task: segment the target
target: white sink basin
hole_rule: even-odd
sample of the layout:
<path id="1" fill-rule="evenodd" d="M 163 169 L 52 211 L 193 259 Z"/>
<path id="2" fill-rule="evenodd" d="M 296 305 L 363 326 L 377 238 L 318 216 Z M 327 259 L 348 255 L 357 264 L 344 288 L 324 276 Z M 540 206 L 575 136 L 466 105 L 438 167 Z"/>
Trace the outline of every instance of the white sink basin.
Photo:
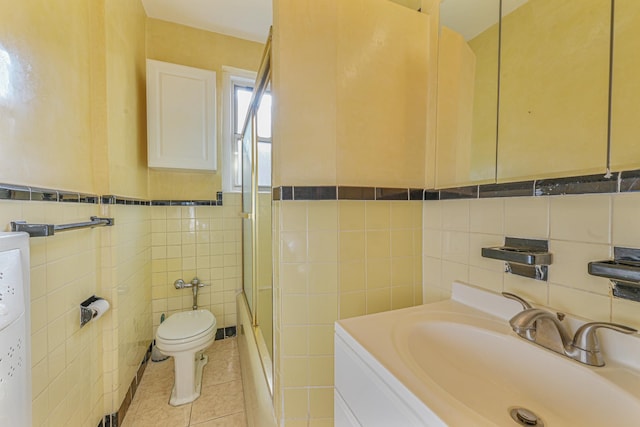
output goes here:
<path id="1" fill-rule="evenodd" d="M 388 387 L 419 416 L 416 425 L 437 426 L 497 426 L 518 427 L 510 413 L 513 408 L 524 408 L 538 416 L 546 427 L 593 426 L 640 427 L 640 340 L 636 337 L 613 333 L 600 335 L 606 362 L 606 367 L 590 367 L 538 346 L 519 337 L 510 328 L 508 319 L 522 309 L 520 305 L 503 297 L 456 282 L 451 300 L 412 308 L 339 321 L 336 327 L 336 336 L 353 350 Z M 584 321 L 566 316 L 571 330 Z"/>
<path id="2" fill-rule="evenodd" d="M 618 367 L 591 368 L 539 347 L 512 334 L 502 321 L 494 321 L 481 317 L 447 313 L 417 316 L 416 323 L 396 326 L 395 343 L 401 356 L 413 372 L 424 380 L 475 412 L 498 425 L 517 425 L 510 416 L 510 409 L 517 407 L 525 408 L 542 419 L 546 426 L 640 426 L 640 403 L 637 398 L 613 382 L 610 378 L 636 377 L 636 383 L 640 386 L 640 380 L 633 371 Z"/>

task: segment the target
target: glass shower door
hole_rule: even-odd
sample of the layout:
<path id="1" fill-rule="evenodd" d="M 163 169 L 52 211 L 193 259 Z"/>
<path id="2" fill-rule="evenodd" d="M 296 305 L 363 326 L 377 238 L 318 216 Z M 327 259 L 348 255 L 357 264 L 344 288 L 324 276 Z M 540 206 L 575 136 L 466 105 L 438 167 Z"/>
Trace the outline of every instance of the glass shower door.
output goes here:
<path id="1" fill-rule="evenodd" d="M 255 304 L 256 296 L 254 290 L 254 267 L 255 233 L 256 235 L 254 216 L 255 218 L 255 199 L 254 195 L 257 189 L 254 181 L 256 180 L 254 144 L 253 140 L 255 137 L 255 114 L 251 111 L 249 111 L 250 116 L 243 136 L 242 145 L 242 207 L 243 247 L 243 286 L 247 301 L 255 322 L 256 302 Z"/>
<path id="2" fill-rule="evenodd" d="M 253 90 L 244 122 L 241 144 L 242 184 L 243 276 L 243 291 L 252 321 L 251 330 L 269 390 L 273 394 L 273 372 L 272 353 L 273 349 L 272 294 L 271 215 L 271 164 L 270 151 L 271 147 L 270 114 L 265 115 L 265 111 L 269 113 L 271 96 L 267 93 L 270 77 L 270 38 L 269 38 Z M 259 195 L 260 183 L 263 191 Z M 259 171 L 263 175 L 260 181 Z"/>

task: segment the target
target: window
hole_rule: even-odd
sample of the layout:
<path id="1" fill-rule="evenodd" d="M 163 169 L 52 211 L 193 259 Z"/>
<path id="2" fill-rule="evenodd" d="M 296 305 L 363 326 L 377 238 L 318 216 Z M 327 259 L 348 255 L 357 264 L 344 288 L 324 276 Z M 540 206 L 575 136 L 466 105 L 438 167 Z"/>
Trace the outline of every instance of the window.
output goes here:
<path id="1" fill-rule="evenodd" d="M 228 98 L 225 104 L 225 116 L 228 130 L 225 134 L 225 145 L 223 185 L 224 191 L 232 191 L 237 192 L 241 191 L 242 177 L 241 165 L 242 143 L 242 132 L 252 94 L 256 74 L 224 66 L 223 72 L 225 83 L 225 94 Z M 258 135 L 258 184 L 261 190 L 270 190 L 271 182 L 271 94 L 267 91 L 263 96 L 258 111 L 257 127 Z"/>

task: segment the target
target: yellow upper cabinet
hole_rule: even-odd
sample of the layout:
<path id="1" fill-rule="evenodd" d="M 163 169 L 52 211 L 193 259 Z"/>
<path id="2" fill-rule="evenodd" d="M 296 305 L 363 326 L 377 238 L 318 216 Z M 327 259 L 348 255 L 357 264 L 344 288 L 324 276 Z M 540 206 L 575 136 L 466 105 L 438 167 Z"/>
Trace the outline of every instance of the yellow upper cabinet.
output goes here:
<path id="1" fill-rule="evenodd" d="M 443 188 L 495 182 L 496 158 L 497 97 L 498 89 L 499 0 L 486 0 L 469 3 L 464 0 L 450 0 L 441 5 L 440 13 L 441 25 L 438 50 L 438 81 L 436 135 L 436 188 Z"/>
<path id="2" fill-rule="evenodd" d="M 428 55 L 430 16 L 385 0 L 275 0 L 274 5 L 274 20 L 272 93 L 277 101 L 274 105 L 273 185 L 326 185 L 419 188 L 424 186 L 427 106 L 430 63 Z"/>
<path id="3" fill-rule="evenodd" d="M 624 170 L 640 168 L 640 109 L 637 104 L 640 96 L 640 0 L 616 0 L 615 6 L 614 27 L 613 69 L 611 117 L 611 170 Z"/>
<path id="4" fill-rule="evenodd" d="M 608 105 L 610 22 L 611 0 L 509 0 L 503 2 L 501 49 L 500 90 L 498 140 L 498 182 L 509 182 L 529 179 L 578 175 L 604 172 L 606 168 Z"/>

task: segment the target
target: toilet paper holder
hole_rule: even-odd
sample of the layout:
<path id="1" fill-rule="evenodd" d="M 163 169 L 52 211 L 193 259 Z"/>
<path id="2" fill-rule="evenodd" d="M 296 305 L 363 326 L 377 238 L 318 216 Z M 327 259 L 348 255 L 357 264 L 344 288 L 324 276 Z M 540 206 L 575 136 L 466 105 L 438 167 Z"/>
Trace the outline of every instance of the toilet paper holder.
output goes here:
<path id="1" fill-rule="evenodd" d="M 99 313 L 94 304 L 96 302 L 105 299 L 94 295 L 84 301 L 80 305 L 80 327 L 82 327 L 90 321 L 97 317 L 101 316 L 104 313 Z M 107 304 L 107 310 L 108 308 L 108 302 Z"/>

